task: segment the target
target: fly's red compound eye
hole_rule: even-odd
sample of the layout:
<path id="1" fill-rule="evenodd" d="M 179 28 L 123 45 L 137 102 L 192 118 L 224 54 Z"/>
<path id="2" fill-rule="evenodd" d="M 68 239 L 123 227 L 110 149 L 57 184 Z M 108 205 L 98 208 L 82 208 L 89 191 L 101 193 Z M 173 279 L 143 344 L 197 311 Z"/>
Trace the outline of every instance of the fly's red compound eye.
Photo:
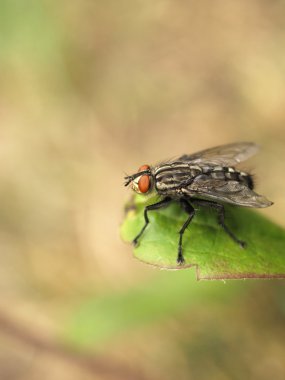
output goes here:
<path id="1" fill-rule="evenodd" d="M 149 191 L 150 187 L 150 176 L 148 175 L 142 175 L 139 180 L 138 183 L 138 188 L 141 193 L 145 193 Z M 140 172 L 143 171 L 150 169 L 150 166 L 148 165 L 144 165 L 140 167 L 138 171 Z"/>
<path id="2" fill-rule="evenodd" d="M 142 175 L 139 180 L 138 183 L 138 187 L 141 193 L 147 193 L 150 188 L 150 179 L 149 175 Z"/>

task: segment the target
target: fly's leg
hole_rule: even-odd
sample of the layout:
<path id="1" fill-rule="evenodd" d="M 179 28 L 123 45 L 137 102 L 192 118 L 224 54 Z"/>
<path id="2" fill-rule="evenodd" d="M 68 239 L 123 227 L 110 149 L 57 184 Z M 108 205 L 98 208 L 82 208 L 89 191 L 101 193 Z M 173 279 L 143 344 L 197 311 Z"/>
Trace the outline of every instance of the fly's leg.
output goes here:
<path id="1" fill-rule="evenodd" d="M 184 263 L 185 260 L 184 259 L 182 251 L 182 241 L 183 235 L 186 229 L 190 223 L 193 218 L 195 214 L 195 210 L 191 205 L 186 199 L 182 198 L 180 201 L 181 204 L 184 209 L 189 215 L 188 219 L 186 220 L 181 229 L 179 232 L 180 238 L 179 237 L 178 250 L 177 263 L 180 265 Z"/>
<path id="2" fill-rule="evenodd" d="M 144 214 L 145 224 L 140 232 L 135 238 L 133 241 L 133 244 L 137 246 L 138 240 L 141 236 L 149 223 L 148 212 L 149 211 L 156 210 L 167 206 L 172 200 L 172 198 L 168 197 L 165 198 L 157 203 L 150 205 L 146 206 L 144 210 Z"/>
<path id="3" fill-rule="evenodd" d="M 234 234 L 225 224 L 225 213 L 224 206 L 221 204 L 215 202 L 197 199 L 191 199 L 191 202 L 198 205 L 199 206 L 203 206 L 210 207 L 218 211 L 218 223 L 231 238 L 234 241 L 238 244 L 239 244 L 242 249 L 246 246 L 246 242 L 243 241 L 238 239 Z"/>

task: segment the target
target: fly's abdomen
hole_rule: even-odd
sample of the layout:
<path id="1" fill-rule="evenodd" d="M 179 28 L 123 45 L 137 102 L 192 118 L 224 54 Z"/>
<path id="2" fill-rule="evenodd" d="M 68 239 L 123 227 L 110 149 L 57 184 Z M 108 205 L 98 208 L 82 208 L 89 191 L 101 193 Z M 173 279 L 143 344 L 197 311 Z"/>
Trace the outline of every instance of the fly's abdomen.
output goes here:
<path id="1" fill-rule="evenodd" d="M 244 172 L 238 171 L 235 169 L 230 167 L 226 167 L 224 168 L 223 168 L 225 179 L 237 181 L 246 184 L 248 188 L 252 190 L 254 188 L 254 184 L 252 176 L 249 174 Z M 215 173 L 214 171 L 213 174 Z"/>
<path id="2" fill-rule="evenodd" d="M 234 168 L 230 167 L 225 167 L 217 166 L 210 168 L 206 167 L 206 170 L 203 170 L 203 173 L 205 173 L 212 177 L 210 178 L 231 181 L 237 181 L 245 184 L 248 188 L 252 190 L 254 186 L 253 179 L 251 175 L 247 173 L 239 171 Z"/>

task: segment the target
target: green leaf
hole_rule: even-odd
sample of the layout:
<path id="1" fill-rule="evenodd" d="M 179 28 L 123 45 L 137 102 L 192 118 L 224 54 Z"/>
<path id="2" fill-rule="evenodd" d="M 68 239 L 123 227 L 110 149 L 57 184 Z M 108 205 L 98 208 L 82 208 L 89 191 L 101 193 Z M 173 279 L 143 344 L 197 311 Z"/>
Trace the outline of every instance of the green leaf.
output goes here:
<path id="1" fill-rule="evenodd" d="M 174 202 L 164 209 L 148 212 L 150 222 L 140 239 L 138 245 L 134 250 L 135 257 L 144 262 L 161 268 L 172 269 L 183 269 L 191 267 L 196 267 L 197 279 L 233 279 L 256 278 L 285 278 L 285 232 L 282 228 L 265 218 L 258 212 L 245 208 L 233 206 L 226 206 L 226 224 L 235 234 L 238 238 L 246 242 L 247 246 L 244 250 L 230 238 L 217 223 L 217 216 L 215 210 L 201 208 L 197 209 L 196 215 L 185 233 L 183 239 L 183 252 L 185 263 L 179 266 L 176 262 L 179 236 L 178 232 L 188 216 L 178 203 Z M 144 206 L 157 202 L 157 198 L 137 195 L 126 205 L 126 216 L 121 228 L 121 235 L 124 241 L 131 242 L 140 231 L 144 224 Z"/>

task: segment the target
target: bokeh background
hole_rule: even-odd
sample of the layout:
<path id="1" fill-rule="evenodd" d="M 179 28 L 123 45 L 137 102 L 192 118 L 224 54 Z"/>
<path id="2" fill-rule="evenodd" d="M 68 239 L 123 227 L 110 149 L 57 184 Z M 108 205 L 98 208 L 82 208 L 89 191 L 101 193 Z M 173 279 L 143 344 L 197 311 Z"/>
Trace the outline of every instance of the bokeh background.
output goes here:
<path id="1" fill-rule="evenodd" d="M 141 165 L 220 144 L 238 141 L 254 141 L 263 146 L 260 154 L 244 165 L 255 173 L 258 190 L 276 203 L 261 213 L 285 228 L 284 170 L 285 152 L 285 0 L 260 1 L 210 0 L 193 1 L 175 0 L 80 0 L 59 1 L 29 0 L 0 0 L 0 378 L 17 380 L 50 379 L 175 379 L 285 379 L 285 296 L 284 281 L 258 281 L 196 282 L 194 271 L 164 272 L 142 264 L 132 257 L 132 248 L 120 240 L 119 226 L 123 218 L 123 208 L 130 191 L 122 186 L 124 174 L 134 172 Z"/>

